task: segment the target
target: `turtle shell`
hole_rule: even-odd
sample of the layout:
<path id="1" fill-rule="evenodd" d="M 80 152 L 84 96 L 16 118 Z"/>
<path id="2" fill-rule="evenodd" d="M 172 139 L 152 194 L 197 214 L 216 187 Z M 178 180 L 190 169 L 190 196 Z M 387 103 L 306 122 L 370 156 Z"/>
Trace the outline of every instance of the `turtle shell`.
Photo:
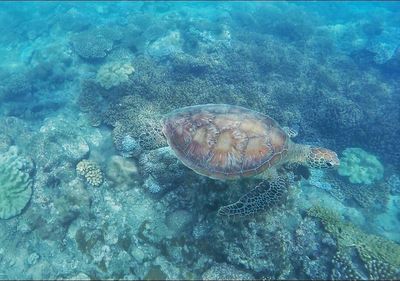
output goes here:
<path id="1" fill-rule="evenodd" d="M 168 143 L 181 161 L 188 167 L 200 174 L 217 179 L 234 179 L 256 175 L 281 161 L 287 154 L 289 138 L 286 133 L 282 130 L 275 120 L 265 115 L 242 107 L 222 104 L 207 104 L 181 108 L 170 113 L 163 118 L 163 132 L 167 139 Z"/>

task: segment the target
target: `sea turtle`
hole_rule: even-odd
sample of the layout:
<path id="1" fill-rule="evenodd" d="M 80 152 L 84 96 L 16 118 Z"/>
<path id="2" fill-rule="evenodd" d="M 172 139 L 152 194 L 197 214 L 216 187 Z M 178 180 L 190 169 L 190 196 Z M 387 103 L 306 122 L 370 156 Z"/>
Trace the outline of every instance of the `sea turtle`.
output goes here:
<path id="1" fill-rule="evenodd" d="M 162 121 L 164 134 L 169 145 L 181 161 L 189 168 L 202 175 L 215 179 L 237 179 L 245 177 L 257 176 L 264 180 L 259 185 L 243 196 L 235 203 L 220 208 L 218 212 L 221 215 L 234 216 L 245 216 L 253 214 L 271 207 L 281 200 L 289 184 L 283 168 L 288 165 L 299 164 L 316 168 L 335 168 L 340 164 L 336 153 L 325 148 L 299 144 L 294 143 L 290 138 L 288 131 L 279 126 L 277 122 L 270 117 L 252 110 L 243 107 L 223 104 L 206 104 L 181 108 L 171 112 L 164 117 Z"/>

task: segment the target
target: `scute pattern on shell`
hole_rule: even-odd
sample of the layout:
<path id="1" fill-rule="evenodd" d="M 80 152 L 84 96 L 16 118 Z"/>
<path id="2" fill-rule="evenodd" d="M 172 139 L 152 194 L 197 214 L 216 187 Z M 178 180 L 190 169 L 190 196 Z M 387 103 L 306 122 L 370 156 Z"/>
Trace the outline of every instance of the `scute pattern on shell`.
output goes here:
<path id="1" fill-rule="evenodd" d="M 218 179 L 233 179 L 243 177 L 252 176 L 261 172 L 278 163 L 287 153 L 289 139 L 287 135 L 272 118 L 262 114 L 242 107 L 229 105 L 208 104 L 181 108 L 170 113 L 163 119 L 163 132 L 170 146 L 185 165 L 202 175 Z"/>

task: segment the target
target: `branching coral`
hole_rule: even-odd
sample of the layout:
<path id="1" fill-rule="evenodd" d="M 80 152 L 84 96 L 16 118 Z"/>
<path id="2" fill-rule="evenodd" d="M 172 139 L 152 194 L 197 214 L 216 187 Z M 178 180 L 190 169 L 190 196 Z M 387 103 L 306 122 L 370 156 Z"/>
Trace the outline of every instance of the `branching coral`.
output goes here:
<path id="1" fill-rule="evenodd" d="M 400 275 L 398 270 L 386 262 L 380 261 L 373 259 L 362 264 L 360 268 L 357 263 L 358 262 L 352 260 L 352 255 L 338 251 L 332 259 L 332 264 L 333 266 L 331 274 L 332 281 L 333 280 L 394 280 L 398 279 Z"/>
<path id="2" fill-rule="evenodd" d="M 360 148 L 348 148 L 343 151 L 343 156 L 340 160 L 341 163 L 338 171 L 340 175 L 348 177 L 351 183 L 358 183 L 371 184 L 379 180 L 383 177 L 384 167 L 376 157 Z"/>
<path id="3" fill-rule="evenodd" d="M 366 267 L 369 274 L 369 279 L 374 280 L 391 280 L 398 279 L 400 276 L 400 271 L 389 264 L 388 263 L 373 259 L 368 262 L 367 261 Z"/>
<path id="4" fill-rule="evenodd" d="M 331 276 L 333 280 L 355 280 L 362 279 L 362 278 L 356 270 L 353 265 L 349 257 L 339 251 L 338 251 L 332 259 L 333 269 L 332 267 L 332 272 Z"/>
<path id="5" fill-rule="evenodd" d="M 119 61 L 114 61 L 105 64 L 101 66 L 97 73 L 96 80 L 100 85 L 106 89 L 110 89 L 111 88 L 119 85 L 128 81 L 130 76 L 134 71 L 134 67 L 130 63 Z"/>
<path id="6" fill-rule="evenodd" d="M 350 223 L 345 222 L 333 211 L 320 206 L 314 206 L 308 210 L 308 215 L 320 219 L 325 229 L 333 236 L 337 239 L 340 253 L 349 255 L 350 249 L 355 249 L 364 266 L 372 277 L 378 275 L 380 280 L 390 274 L 393 274 L 391 278 L 395 278 L 395 269 L 400 267 L 400 245 L 390 240 L 374 235 L 365 233 L 354 225 Z"/>
<path id="7" fill-rule="evenodd" d="M 77 164 L 76 168 L 77 174 L 83 176 L 87 182 L 91 185 L 96 187 L 100 186 L 103 182 L 103 175 L 101 171 L 99 166 L 94 162 L 90 160 L 82 160 Z"/>
<path id="8" fill-rule="evenodd" d="M 8 219 L 17 215 L 19 215 L 28 203 L 31 197 L 33 181 L 29 174 L 26 170 L 27 168 L 32 169 L 32 163 L 18 156 L 14 146 L 8 151 L 10 152 L 0 155 L 0 219 Z"/>

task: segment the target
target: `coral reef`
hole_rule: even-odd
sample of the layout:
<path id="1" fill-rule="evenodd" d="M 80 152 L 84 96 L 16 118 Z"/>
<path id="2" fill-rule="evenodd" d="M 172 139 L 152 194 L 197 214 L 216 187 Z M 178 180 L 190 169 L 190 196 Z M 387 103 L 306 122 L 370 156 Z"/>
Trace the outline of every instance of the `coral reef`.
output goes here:
<path id="1" fill-rule="evenodd" d="M 179 31 L 171 31 L 164 37 L 162 37 L 158 39 L 149 45 L 146 51 L 151 56 L 156 58 L 157 59 L 162 59 L 163 57 L 182 52 L 181 47 L 182 43 L 181 36 Z"/>
<path id="2" fill-rule="evenodd" d="M 223 263 L 221 264 L 217 264 L 213 266 L 203 273 L 202 278 L 202 280 L 223 280 L 227 279 L 232 280 L 250 280 L 255 278 L 250 274 L 237 269 L 231 265 L 225 264 L 227 263 Z"/>
<path id="3" fill-rule="evenodd" d="M 6 152 L 12 144 L 12 138 L 7 134 L 0 134 L 0 153 Z"/>
<path id="4" fill-rule="evenodd" d="M 9 149 L 9 151 L 1 155 L 0 156 L 0 216 L 1 219 L 8 219 L 21 214 L 21 213 L 28 203 L 31 197 L 32 193 L 33 179 L 30 174 L 33 169 L 33 163 L 26 159 L 18 155 L 17 147 L 14 146 Z"/>
<path id="5" fill-rule="evenodd" d="M 350 202 L 355 201 L 358 205 L 362 207 L 367 211 L 381 212 L 385 209 L 389 199 L 390 191 L 390 186 L 384 182 L 374 184 L 354 183 L 350 183 L 345 177 L 338 178 L 332 171 L 328 171 L 320 178 L 318 183 L 314 183 L 312 176 L 310 183 L 325 190 L 338 200 Z"/>
<path id="6" fill-rule="evenodd" d="M 15 100 L 22 99 L 32 93 L 33 89 L 32 85 L 30 81 L 30 77 L 28 73 L 18 72 L 17 73 L 13 73 L 7 77 L 1 77 L 2 81 L 4 81 L 0 87 L 0 101 L 9 100 Z"/>
<path id="7" fill-rule="evenodd" d="M 300 269 L 304 274 L 304 279 L 316 279 L 325 280 L 329 278 L 329 272 L 331 265 L 331 259 L 332 254 L 336 249 L 336 243 L 329 234 L 321 234 L 320 228 L 315 221 L 308 217 L 306 217 L 299 222 L 294 232 L 294 252 L 292 257 L 292 261 L 295 267 Z"/>
<path id="8" fill-rule="evenodd" d="M 400 59 L 397 5 L 390 3 L 365 4 L 309 2 L 193 3 L 145 2 L 0 3 L 1 47 L 6 51 L 0 53 L 0 182 L 21 177 L 29 187 L 19 193 L 23 199 L 15 207 L 15 219 L 0 219 L 0 279 L 175 279 L 313 279 L 399 279 L 399 179 L 400 155 L 398 147 L 400 131 L 399 90 Z M 185 167 L 169 149 L 161 131 L 160 121 L 164 113 L 186 106 L 207 103 L 225 103 L 244 106 L 271 116 L 283 126 L 299 126 L 298 142 L 329 147 L 339 152 L 350 146 L 361 147 L 378 158 L 385 170 L 375 160 L 368 162 L 366 152 L 349 151 L 353 156 L 342 160 L 345 177 L 336 173 L 311 170 L 310 179 L 290 186 L 285 204 L 265 215 L 229 220 L 217 216 L 218 208 L 239 199 L 258 183 L 257 179 L 218 181 L 197 174 Z M 351 223 L 323 208 L 307 208 L 316 203 L 333 207 Z M 7 156 L 11 146 L 18 146 L 19 154 Z M 3 165 L 4 156 L 13 164 Z M 0 205 L 0 217 L 5 218 L 3 210 Z M 8 177 L 10 170 L 17 177 Z M 0 193 L 0 201 L 7 195 Z"/>
<path id="9" fill-rule="evenodd" d="M 88 155 L 90 150 L 88 142 L 79 132 L 77 132 L 74 126 L 63 118 L 57 119 L 48 120 L 41 128 L 39 134 L 34 135 L 27 146 L 30 148 L 33 153 L 35 162 L 40 169 L 49 170 L 61 165 L 64 162 L 72 162 L 77 163 Z"/>
<path id="10" fill-rule="evenodd" d="M 117 61 L 113 61 L 105 64 L 100 67 L 97 73 L 96 77 L 96 81 L 103 87 L 108 90 L 113 87 L 118 86 L 123 83 L 125 83 L 129 80 L 129 76 L 135 72 L 134 68 L 129 62 Z"/>
<path id="11" fill-rule="evenodd" d="M 176 157 L 173 152 L 169 147 L 163 147 L 158 149 L 152 150 L 141 155 L 139 161 L 139 165 L 142 175 L 144 178 L 144 185 L 145 189 L 151 193 L 156 194 L 161 192 L 164 193 L 169 190 L 170 190 L 176 186 L 188 170 Z"/>
<path id="12" fill-rule="evenodd" d="M 127 135 L 136 140 L 142 149 L 151 150 L 166 146 L 166 141 L 161 131 L 162 127 L 160 122 L 161 118 L 161 114 L 157 106 L 144 102 L 140 99 L 132 96 L 122 97 L 122 100 L 117 104 L 108 109 L 105 115 L 106 122 L 114 127 L 113 134 L 114 142 L 118 151 L 123 151 L 123 147 L 122 142 L 125 136 Z"/>
<path id="13" fill-rule="evenodd" d="M 144 185 L 144 186 L 150 193 L 155 194 L 159 193 L 162 189 L 160 185 L 155 181 L 154 177 L 150 176 L 145 180 Z"/>
<path id="14" fill-rule="evenodd" d="M 400 177 L 398 175 L 394 174 L 395 175 L 392 175 L 388 178 L 387 183 L 388 184 L 390 188 L 390 192 L 394 194 L 400 194 Z"/>
<path id="15" fill-rule="evenodd" d="M 332 259 L 333 268 L 332 269 L 331 278 L 334 280 L 352 280 L 363 279 L 363 275 L 362 277 L 356 270 L 350 259 L 347 255 L 345 255 L 338 251 Z"/>
<path id="16" fill-rule="evenodd" d="M 399 275 L 398 269 L 400 265 L 400 245 L 390 240 L 372 234 L 368 234 L 364 232 L 350 223 L 344 222 L 337 214 L 330 210 L 319 206 L 314 206 L 308 210 L 308 215 L 320 219 L 325 228 L 337 241 L 339 254 L 334 257 L 335 264 L 342 269 L 346 269 L 343 276 L 339 275 L 338 277 L 347 278 L 363 276 L 355 273 L 355 269 L 348 266 L 349 262 L 355 263 L 354 258 L 352 261 L 350 253 L 354 248 L 363 266 L 368 270 L 369 278 L 387 279 L 388 276 L 395 279 Z M 341 255 L 345 255 L 345 258 L 341 258 Z M 336 277 L 338 273 L 334 273 Z"/>
<path id="17" fill-rule="evenodd" d="M 104 103 L 104 99 L 102 95 L 102 88 L 94 80 L 86 79 L 80 82 L 80 88 L 81 88 L 78 100 L 78 104 L 81 110 L 87 114 L 88 114 L 90 124 L 95 127 L 101 125 L 102 121 L 102 108 Z"/>
<path id="18" fill-rule="evenodd" d="M 119 124 L 114 128 L 113 133 L 113 140 L 115 148 L 119 151 L 122 156 L 127 157 L 137 157 L 142 153 L 142 149 L 141 146 L 138 141 L 133 138 L 127 131 L 127 128 Z"/>
<path id="19" fill-rule="evenodd" d="M 215 239 L 222 242 L 222 253 L 226 255 L 228 262 L 236 266 L 244 268 L 253 273 L 254 277 L 258 278 L 289 279 L 293 270 L 293 266 L 290 260 L 290 257 L 293 250 L 292 245 L 293 245 L 292 236 L 287 230 L 281 228 L 274 223 L 270 222 L 271 226 L 266 229 L 261 229 L 266 225 L 253 222 L 249 222 L 248 226 L 236 233 L 237 237 L 233 236 L 235 235 L 224 233 L 230 237 L 229 241 L 223 241 L 223 234 L 219 233 Z M 271 253 L 282 253 L 277 256 Z M 227 228 L 225 231 L 229 231 Z"/>
<path id="20" fill-rule="evenodd" d="M 96 187 L 100 186 L 103 182 L 104 181 L 103 177 L 103 173 L 101 172 L 100 168 L 97 164 L 97 163 L 86 159 L 79 162 L 76 167 L 76 171 L 78 175 L 83 176 L 88 183 L 93 186 Z"/>
<path id="21" fill-rule="evenodd" d="M 95 59 L 104 58 L 107 54 L 112 49 L 113 45 L 113 33 L 110 29 L 105 31 L 101 29 L 91 29 L 89 30 L 80 32 L 72 37 L 71 40 L 74 49 L 77 54 L 81 57 L 85 59 Z"/>
<path id="22" fill-rule="evenodd" d="M 60 26 L 63 30 L 70 31 L 81 31 L 85 29 L 90 25 L 90 21 L 89 17 L 74 7 L 72 7 L 60 16 L 58 22 Z"/>
<path id="23" fill-rule="evenodd" d="M 138 169 L 136 165 L 133 161 L 129 160 L 124 157 L 118 155 L 114 155 L 108 160 L 105 172 L 106 176 L 110 183 L 115 189 L 124 191 L 138 185 L 141 179 L 139 173 Z"/>
<path id="24" fill-rule="evenodd" d="M 323 171 L 319 169 L 311 169 L 311 176 L 309 179 L 309 184 L 315 186 L 319 188 L 327 191 L 331 191 L 334 187 L 331 183 L 327 182 L 324 178 L 324 171 Z"/>
<path id="25" fill-rule="evenodd" d="M 352 280 L 356 279 L 369 280 L 394 280 L 399 278 L 400 274 L 398 270 L 392 266 L 385 262 L 374 260 L 369 261 L 363 264 L 361 268 L 359 267 L 357 263 L 352 261 L 349 256 L 338 251 L 332 259 L 333 267 L 331 277 L 334 280 Z"/>
<path id="26" fill-rule="evenodd" d="M 342 156 L 340 160 L 341 163 L 338 169 L 338 173 L 342 176 L 346 176 L 351 183 L 367 184 L 371 184 L 382 179 L 384 171 L 384 167 L 376 157 L 360 148 L 348 148 L 343 151 Z"/>
<path id="27" fill-rule="evenodd" d="M 127 135 L 125 136 L 124 136 L 121 142 L 122 146 L 121 152 L 123 156 L 127 157 L 136 156 L 140 155 L 141 151 L 140 145 L 131 137 L 132 136 Z"/>

